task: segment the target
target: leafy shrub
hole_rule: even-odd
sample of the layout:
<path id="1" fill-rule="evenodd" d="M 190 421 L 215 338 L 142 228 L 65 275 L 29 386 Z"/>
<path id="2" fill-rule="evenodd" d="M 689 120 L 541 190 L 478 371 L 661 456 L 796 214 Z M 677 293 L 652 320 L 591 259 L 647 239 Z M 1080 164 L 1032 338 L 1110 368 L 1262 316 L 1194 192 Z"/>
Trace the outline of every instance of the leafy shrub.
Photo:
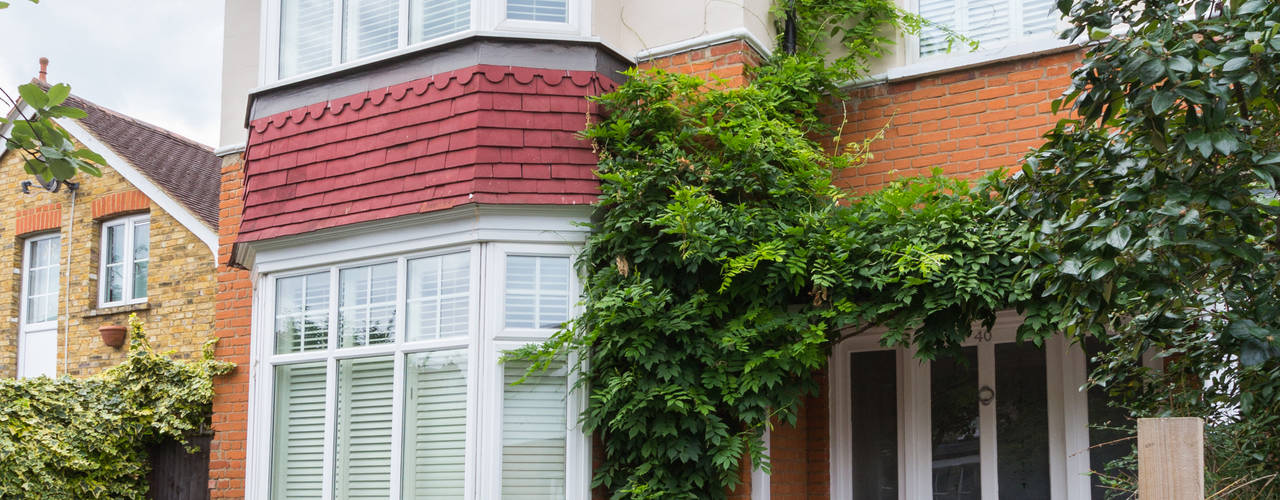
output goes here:
<path id="1" fill-rule="evenodd" d="M 87 498 L 144 498 L 148 489 L 148 468 L 147 445 L 170 439 L 186 444 L 186 437 L 204 427 L 209 419 L 213 394 L 212 377 L 230 371 L 232 364 L 213 360 L 210 341 L 200 359 L 191 362 L 175 360 L 165 354 L 155 352 L 144 336 L 141 322 L 131 315 L 131 347 L 126 361 L 98 375 L 82 379 L 66 378 L 0 379 L 0 498 L 82 499 Z"/>

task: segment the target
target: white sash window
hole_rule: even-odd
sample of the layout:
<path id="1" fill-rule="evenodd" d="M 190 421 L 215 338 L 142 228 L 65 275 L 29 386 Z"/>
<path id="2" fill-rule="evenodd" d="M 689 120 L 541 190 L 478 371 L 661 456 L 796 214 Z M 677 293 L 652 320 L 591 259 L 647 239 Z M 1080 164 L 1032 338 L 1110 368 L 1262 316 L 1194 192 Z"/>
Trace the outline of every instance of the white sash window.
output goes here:
<path id="1" fill-rule="evenodd" d="M 979 51 L 1001 49 L 1029 39 L 1050 40 L 1056 37 L 1054 30 L 1061 16 L 1053 0 L 917 0 L 917 13 L 930 21 L 950 28 L 979 42 Z M 917 55 L 922 58 L 946 53 L 947 48 L 945 33 L 938 28 L 927 27 L 919 34 Z M 953 47 L 953 54 L 966 51 L 965 47 Z"/>
<path id="2" fill-rule="evenodd" d="M 139 215 L 108 221 L 102 225 L 102 237 L 100 249 L 100 283 L 99 306 L 102 307 L 141 303 L 146 301 L 149 263 L 149 215 Z"/>
<path id="3" fill-rule="evenodd" d="M 570 316 L 578 286 L 571 270 L 573 248 L 564 245 L 473 243 L 261 275 L 262 330 L 255 333 L 255 345 L 270 375 L 256 376 L 255 406 L 271 413 L 254 421 L 270 460 L 252 468 L 267 474 L 253 479 L 251 488 L 269 498 L 524 499 L 587 499 L 587 439 L 576 425 L 583 398 L 573 391 L 568 359 L 515 385 L 529 366 L 522 362 L 498 363 L 504 352 L 549 338 Z"/>
<path id="4" fill-rule="evenodd" d="M 266 45 L 266 83 L 303 75 L 320 74 L 326 70 L 340 66 L 345 67 L 394 55 L 418 48 L 442 44 L 472 34 L 504 32 L 539 34 L 585 35 L 582 20 L 589 17 L 589 2 L 581 0 L 268 0 L 264 30 Z"/>

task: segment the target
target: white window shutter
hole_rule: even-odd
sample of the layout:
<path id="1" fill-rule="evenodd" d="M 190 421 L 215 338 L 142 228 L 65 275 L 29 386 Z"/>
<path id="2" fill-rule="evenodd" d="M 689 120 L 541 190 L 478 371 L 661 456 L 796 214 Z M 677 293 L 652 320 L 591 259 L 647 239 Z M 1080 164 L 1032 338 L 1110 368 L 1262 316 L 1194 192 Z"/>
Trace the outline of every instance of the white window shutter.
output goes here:
<path id="1" fill-rule="evenodd" d="M 412 20 L 411 25 L 412 43 L 420 42 L 467 30 L 470 26 L 471 15 L 470 10 L 471 0 L 414 0 L 412 7 Z"/>
<path id="2" fill-rule="evenodd" d="M 321 499 L 323 474 L 326 395 L 326 362 L 319 362 L 276 367 L 275 380 L 275 398 L 271 485 L 273 499 Z"/>
<path id="3" fill-rule="evenodd" d="M 467 363 L 465 350 L 409 354 L 406 366 L 405 438 L 403 472 L 404 483 L 403 498 L 410 500 L 429 500 L 462 499 L 465 491 L 465 474 L 467 411 Z"/>
<path id="4" fill-rule="evenodd" d="M 335 475 L 334 496 L 338 499 L 386 499 L 390 495 L 392 415 L 394 364 L 392 356 L 343 360 L 339 361 Z"/>
<path id="5" fill-rule="evenodd" d="M 276 283 L 275 318 L 276 354 L 321 350 L 328 348 L 329 273 L 316 273 L 307 275 L 279 279 Z"/>
<path id="6" fill-rule="evenodd" d="M 528 362 L 511 361 L 503 365 L 503 406 L 501 488 L 503 498 L 527 500 L 548 499 L 564 499 L 566 494 L 566 452 L 568 423 L 567 406 L 568 381 L 566 364 L 558 361 L 545 371 L 530 376 L 518 385 L 511 385 L 523 377 L 530 366 Z"/>
<path id="7" fill-rule="evenodd" d="M 399 42 L 398 32 L 399 24 L 399 0 L 345 0 L 346 7 L 344 27 L 346 34 L 344 61 L 354 60 L 396 49 Z"/>
<path id="8" fill-rule="evenodd" d="M 1032 36 L 1052 33 L 1060 17 L 1060 13 L 1057 9 L 1055 0 L 1023 0 L 1022 13 L 1023 17 L 1022 36 Z"/>
<path id="9" fill-rule="evenodd" d="M 962 33 L 979 41 L 980 44 L 993 44 L 1010 38 L 1011 8 L 1011 0 L 968 0 L 966 8 L 966 22 Z"/>
<path id="10" fill-rule="evenodd" d="M 507 19 L 563 23 L 567 22 L 567 0 L 507 0 Z"/>
<path id="11" fill-rule="evenodd" d="M 559 328 L 568 318 L 569 298 L 570 259 L 566 257 L 532 256 L 514 256 L 507 256 L 504 297 L 505 325 L 512 328 L 531 328 L 550 329 Z"/>
<path id="12" fill-rule="evenodd" d="M 279 67 L 279 77 L 284 78 L 330 66 L 333 62 L 333 5 L 331 0 L 283 0 L 281 11 Z"/>
<path id="13" fill-rule="evenodd" d="M 919 15 L 932 23 L 956 29 L 956 7 L 955 0 L 919 0 Z M 921 30 L 920 37 L 920 55 L 922 56 L 945 52 L 947 48 L 947 42 L 944 32 L 940 29 L 933 27 L 926 27 Z"/>
<path id="14" fill-rule="evenodd" d="M 463 336 L 469 334 L 470 268 L 470 258 L 468 252 L 410 260 L 408 264 L 408 313 L 406 338 L 410 341 Z"/>

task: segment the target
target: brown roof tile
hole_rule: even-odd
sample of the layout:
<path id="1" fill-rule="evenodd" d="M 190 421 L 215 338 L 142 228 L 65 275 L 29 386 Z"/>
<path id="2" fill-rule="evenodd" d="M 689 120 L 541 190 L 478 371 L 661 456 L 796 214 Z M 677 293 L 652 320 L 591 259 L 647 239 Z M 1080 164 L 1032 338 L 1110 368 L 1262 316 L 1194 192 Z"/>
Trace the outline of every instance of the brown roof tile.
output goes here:
<path id="1" fill-rule="evenodd" d="M 89 116 L 79 120 L 79 124 L 136 168 L 173 198 L 190 210 L 210 228 L 216 231 L 218 224 L 218 205 L 221 161 L 209 147 L 156 126 L 129 117 L 73 95 L 65 103 L 85 110 Z"/>

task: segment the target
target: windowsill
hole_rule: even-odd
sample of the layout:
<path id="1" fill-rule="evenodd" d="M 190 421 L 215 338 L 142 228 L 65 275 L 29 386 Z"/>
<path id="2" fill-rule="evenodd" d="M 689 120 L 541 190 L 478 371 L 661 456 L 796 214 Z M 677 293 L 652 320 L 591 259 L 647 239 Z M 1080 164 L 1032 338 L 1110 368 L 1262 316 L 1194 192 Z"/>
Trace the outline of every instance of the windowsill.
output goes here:
<path id="1" fill-rule="evenodd" d="M 117 305 L 110 306 L 91 309 L 80 316 L 83 318 L 88 318 L 113 315 L 149 310 L 150 306 L 148 302 L 139 302 L 141 303 Z"/>
<path id="2" fill-rule="evenodd" d="M 855 88 L 930 76 L 941 73 L 952 72 L 995 63 L 1067 51 L 1082 48 L 1084 44 L 1070 42 L 1062 39 L 1045 37 L 1020 40 L 990 49 L 980 49 L 975 52 L 942 54 L 930 56 L 919 61 L 891 69 L 885 72 L 850 84 Z"/>

